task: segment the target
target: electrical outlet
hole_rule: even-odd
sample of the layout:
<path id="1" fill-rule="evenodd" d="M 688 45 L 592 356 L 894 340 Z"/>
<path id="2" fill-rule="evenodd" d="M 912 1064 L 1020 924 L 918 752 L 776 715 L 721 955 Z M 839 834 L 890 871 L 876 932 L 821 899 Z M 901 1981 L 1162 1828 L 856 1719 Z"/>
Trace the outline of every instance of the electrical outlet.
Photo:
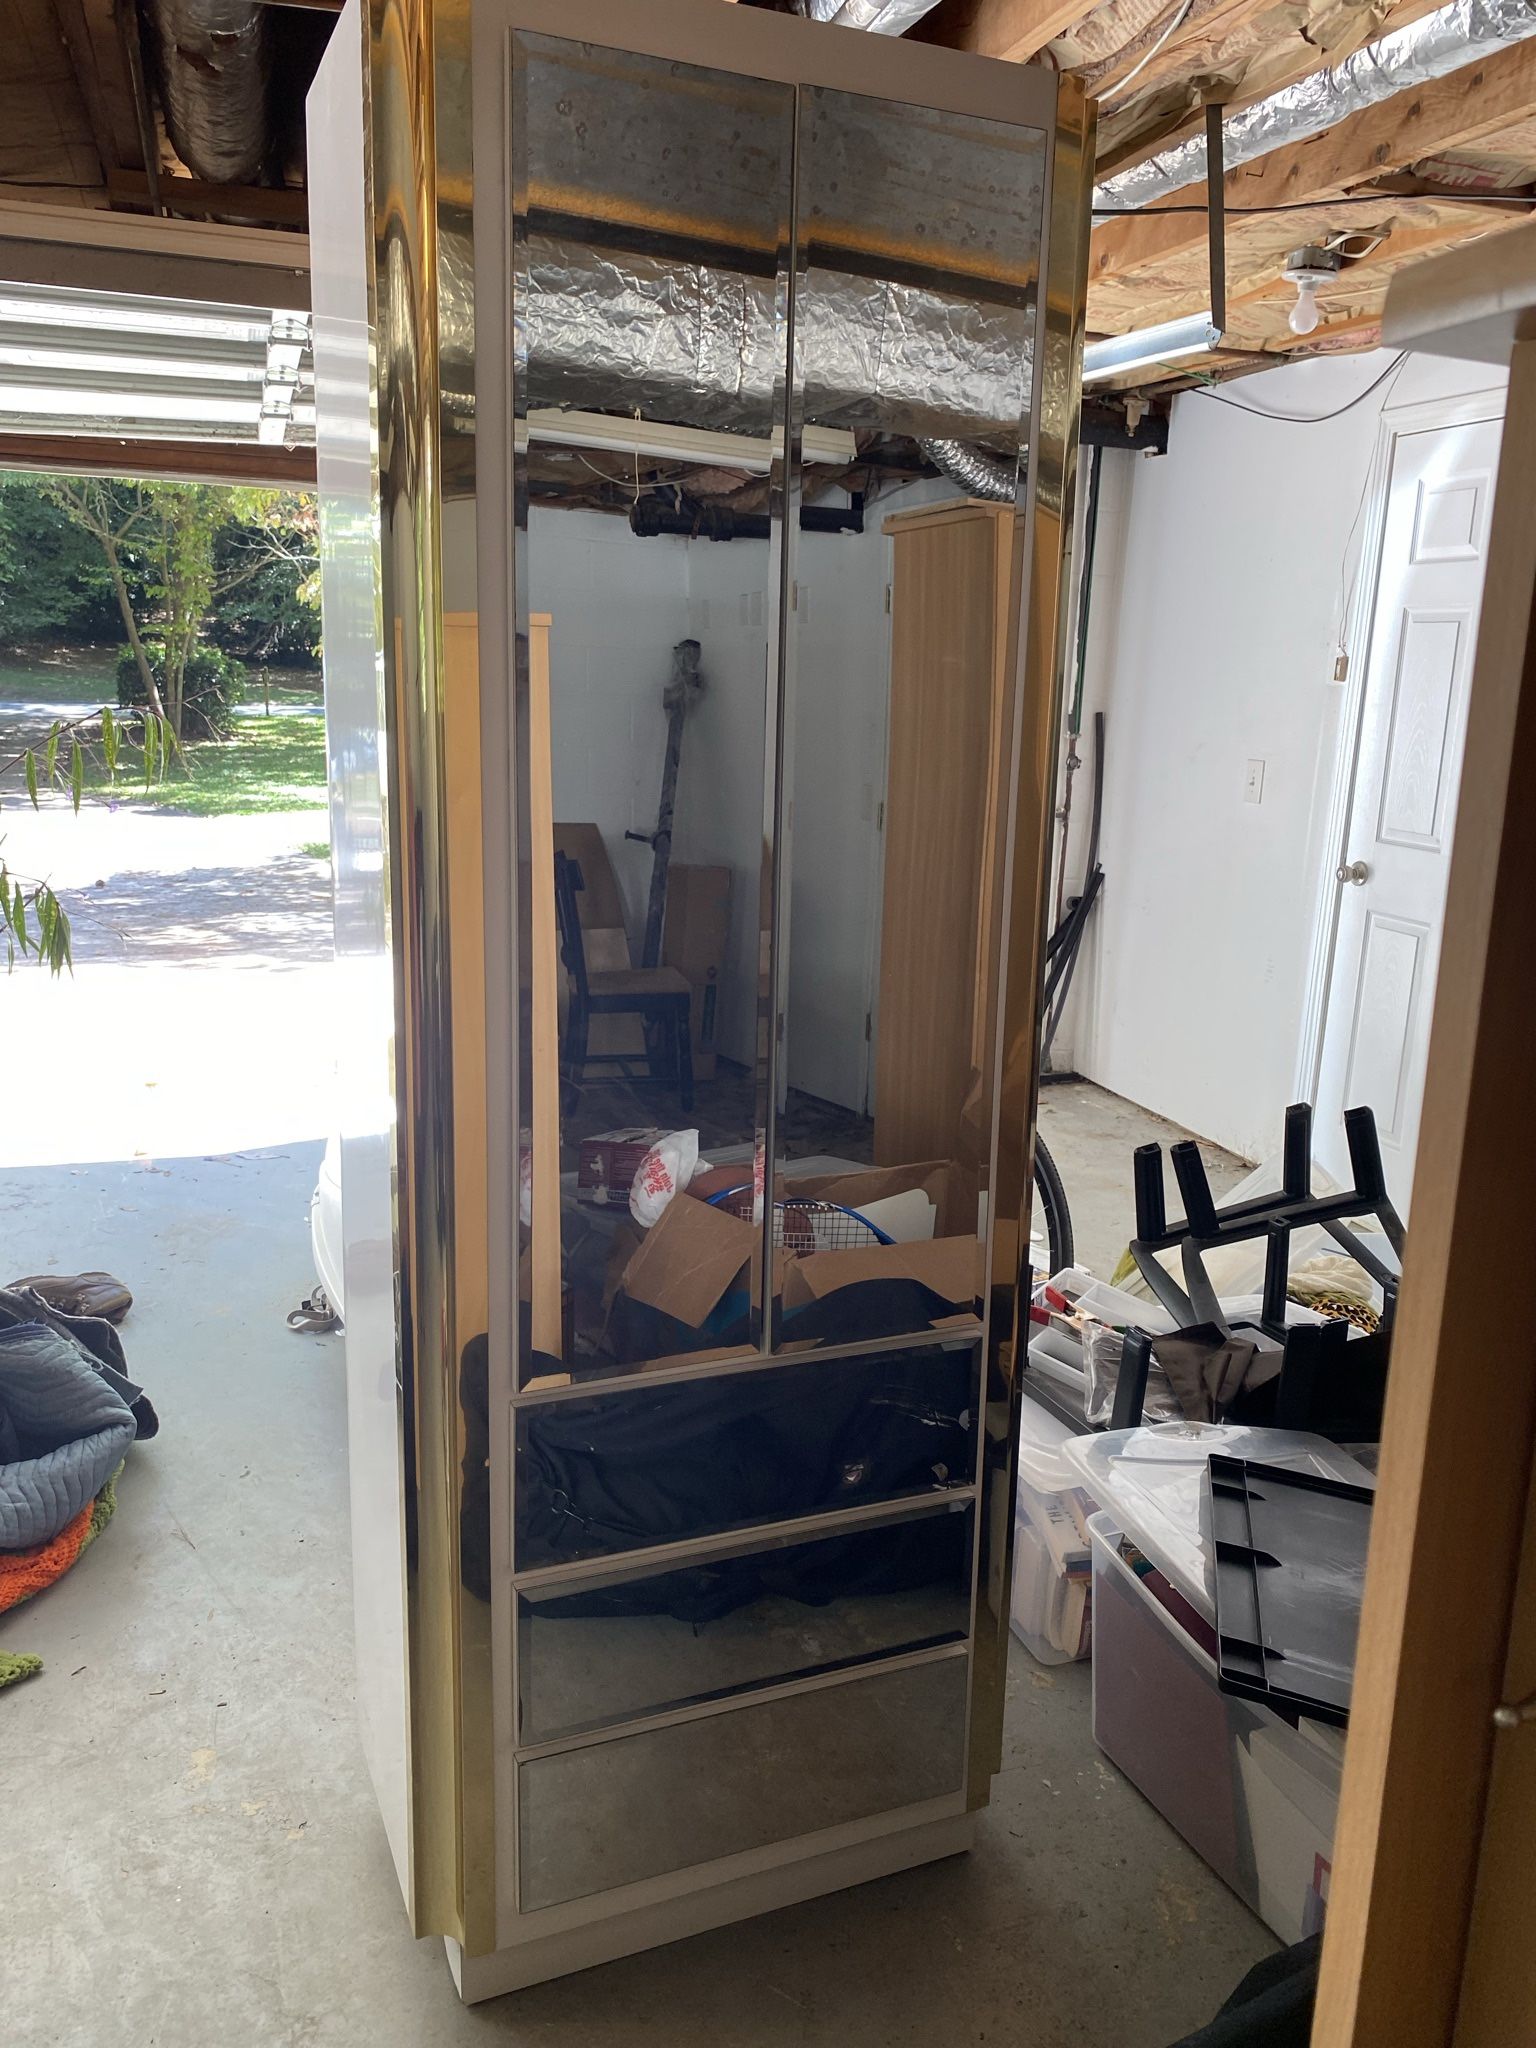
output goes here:
<path id="1" fill-rule="evenodd" d="M 1262 803 L 1265 768 L 1265 762 L 1261 759 L 1250 759 L 1247 763 L 1243 792 L 1245 803 L 1258 804 Z"/>

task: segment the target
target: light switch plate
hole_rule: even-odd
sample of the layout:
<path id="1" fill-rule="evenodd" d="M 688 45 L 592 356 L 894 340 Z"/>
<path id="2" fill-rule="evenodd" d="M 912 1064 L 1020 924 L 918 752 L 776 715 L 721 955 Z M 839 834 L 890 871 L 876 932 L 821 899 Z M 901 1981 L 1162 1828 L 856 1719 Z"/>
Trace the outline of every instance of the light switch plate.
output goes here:
<path id="1" fill-rule="evenodd" d="M 1244 785 L 1244 802 L 1258 804 L 1262 802 L 1265 767 L 1265 761 L 1261 759 L 1250 759 L 1247 763 Z"/>

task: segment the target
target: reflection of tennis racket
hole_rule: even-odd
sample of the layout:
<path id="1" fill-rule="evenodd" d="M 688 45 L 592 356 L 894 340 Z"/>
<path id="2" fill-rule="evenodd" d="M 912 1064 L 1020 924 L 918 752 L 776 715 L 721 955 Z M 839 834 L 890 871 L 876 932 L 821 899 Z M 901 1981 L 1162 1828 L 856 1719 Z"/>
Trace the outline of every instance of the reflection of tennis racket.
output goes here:
<path id="1" fill-rule="evenodd" d="M 841 1204 L 808 1198 L 789 1198 L 774 1203 L 774 1246 L 791 1256 L 803 1256 L 816 1252 L 888 1245 L 894 1240 L 857 1211 Z M 755 1196 L 751 1183 L 710 1196 L 710 1205 L 720 1207 L 742 1220 L 751 1221 Z"/>

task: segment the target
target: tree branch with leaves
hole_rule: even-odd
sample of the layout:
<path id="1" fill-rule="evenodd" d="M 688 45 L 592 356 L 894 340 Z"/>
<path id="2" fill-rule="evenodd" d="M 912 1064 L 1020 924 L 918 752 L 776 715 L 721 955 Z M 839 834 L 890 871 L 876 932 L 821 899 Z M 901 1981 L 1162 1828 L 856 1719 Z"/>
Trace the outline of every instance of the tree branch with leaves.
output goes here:
<path id="1" fill-rule="evenodd" d="M 137 757 L 146 792 L 163 779 L 182 751 L 165 714 L 153 711 L 136 712 L 127 720 L 107 706 L 70 720 L 55 721 L 41 747 L 25 746 L 0 764 L 0 782 L 19 769 L 31 808 L 38 811 L 43 790 L 67 789 L 77 815 L 84 801 L 88 745 L 98 743 L 109 784 Z M 0 839 L 0 941 L 6 949 L 8 969 L 19 956 L 34 957 L 56 975 L 72 967 L 72 923 L 53 889 L 45 880 L 11 871 Z"/>

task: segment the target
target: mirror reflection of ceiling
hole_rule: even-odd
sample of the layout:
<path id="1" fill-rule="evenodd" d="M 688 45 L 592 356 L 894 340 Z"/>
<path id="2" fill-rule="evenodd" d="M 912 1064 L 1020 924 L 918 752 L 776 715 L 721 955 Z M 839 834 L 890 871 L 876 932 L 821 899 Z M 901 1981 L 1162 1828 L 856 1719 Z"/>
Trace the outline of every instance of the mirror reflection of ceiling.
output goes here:
<path id="1" fill-rule="evenodd" d="M 636 408 L 652 419 L 731 432 L 772 406 L 785 348 L 781 262 L 787 263 L 796 94 L 791 88 L 530 36 L 517 38 L 528 111 L 514 128 L 523 154 L 518 176 L 525 208 L 516 291 L 530 407 Z M 803 92 L 799 209 L 805 246 L 797 295 L 796 348 L 807 419 L 828 427 L 893 428 L 912 435 L 1016 435 L 1029 401 L 1028 343 L 1039 242 L 1020 235 L 1019 222 L 1041 217 L 1045 150 L 1038 134 L 863 98 Z M 444 372 L 458 382 L 471 353 L 467 244 L 444 243 Z"/>

